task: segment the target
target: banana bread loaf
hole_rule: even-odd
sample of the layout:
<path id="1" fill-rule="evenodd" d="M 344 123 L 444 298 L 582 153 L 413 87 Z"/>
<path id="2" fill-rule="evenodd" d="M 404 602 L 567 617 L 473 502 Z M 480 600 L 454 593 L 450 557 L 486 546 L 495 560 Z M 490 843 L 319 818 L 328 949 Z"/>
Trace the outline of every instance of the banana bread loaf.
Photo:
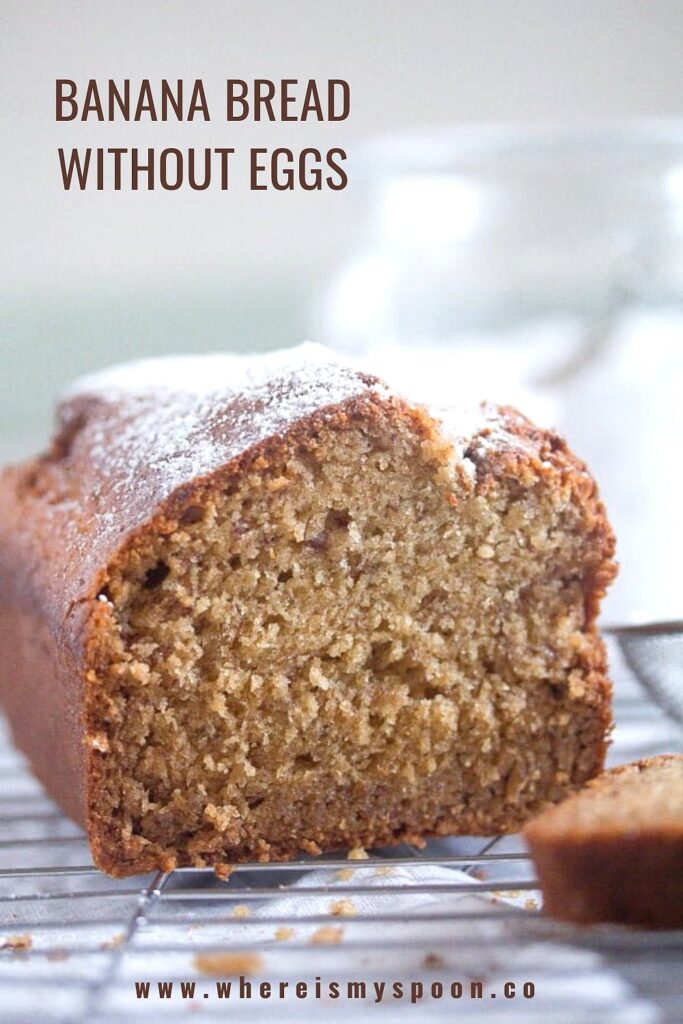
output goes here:
<path id="1" fill-rule="evenodd" d="M 617 767 L 593 780 L 585 789 L 541 814 L 527 826 L 524 833 L 534 859 L 543 891 L 545 911 L 557 917 L 580 923 L 611 922 L 655 928 L 683 928 L 683 755 L 664 755 Z"/>
<path id="2" fill-rule="evenodd" d="M 474 415 L 436 419 L 391 393 L 379 381 L 336 362 L 315 345 L 264 357 L 210 356 L 141 361 L 79 382 L 60 405 L 57 436 L 47 454 L 3 473 L 0 490 L 0 694 L 16 738 L 49 792 L 87 832 L 96 864 L 114 876 L 179 865 L 223 865 L 247 859 L 266 860 L 433 834 L 489 834 L 518 829 L 531 815 L 600 771 L 610 724 L 610 693 L 603 646 L 594 626 L 600 598 L 613 575 L 613 538 L 592 478 L 557 435 L 537 429 L 516 411 L 483 406 Z"/>

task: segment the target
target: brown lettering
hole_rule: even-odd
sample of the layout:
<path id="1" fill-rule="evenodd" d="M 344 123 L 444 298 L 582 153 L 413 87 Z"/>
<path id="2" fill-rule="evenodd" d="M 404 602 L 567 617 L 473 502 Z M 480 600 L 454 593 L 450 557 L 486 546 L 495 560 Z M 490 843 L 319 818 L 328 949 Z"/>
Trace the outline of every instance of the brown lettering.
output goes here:
<path id="1" fill-rule="evenodd" d="M 72 149 L 67 168 L 64 151 L 61 147 L 58 151 L 64 190 L 70 190 L 74 173 L 75 171 L 78 181 L 79 187 L 82 191 L 86 187 L 91 155 L 91 148 L 86 149 L 84 161 L 82 163 L 78 149 Z"/>
<path id="2" fill-rule="evenodd" d="M 315 80 L 311 79 L 308 83 L 303 102 L 301 117 L 301 121 L 306 121 L 310 112 L 315 113 L 316 119 L 320 121 L 324 120 L 324 116 L 321 103 L 320 98 Z"/>
<path id="3" fill-rule="evenodd" d="M 65 79 L 61 80 L 56 80 L 56 121 L 70 121 L 75 119 L 78 113 L 78 106 L 74 98 L 77 91 L 76 83 L 72 80 Z M 66 103 L 71 113 L 65 114 L 64 108 Z"/>
<path id="4" fill-rule="evenodd" d="M 157 116 L 149 79 L 143 79 L 141 85 L 134 117 L 134 121 L 140 121 L 142 113 L 149 113 L 151 121 L 157 121 Z"/>
<path id="5" fill-rule="evenodd" d="M 197 113 L 201 112 L 204 120 L 209 122 L 210 118 L 208 105 L 203 84 L 201 80 L 195 80 L 190 102 L 188 113 L 188 120 L 192 121 Z"/>
<path id="6" fill-rule="evenodd" d="M 262 120 L 261 108 L 265 107 L 268 117 L 271 122 L 277 119 L 273 107 L 272 101 L 276 91 L 274 82 L 268 80 L 256 79 L 254 82 L 254 92 L 253 117 L 256 122 Z"/>
<path id="7" fill-rule="evenodd" d="M 336 172 L 337 177 L 329 176 L 325 179 L 329 188 L 334 191 L 343 190 L 348 185 L 348 176 L 345 170 L 341 165 L 341 161 L 347 160 L 347 153 L 342 149 L 338 148 L 334 148 L 329 150 L 326 157 L 328 165 L 332 171 Z"/>
<path id="8" fill-rule="evenodd" d="M 182 186 L 183 180 L 183 159 L 180 150 L 172 148 L 162 150 L 160 157 L 160 183 L 163 189 L 171 191 L 177 190 Z M 175 170 L 175 179 L 170 181 L 168 171 L 168 162 L 171 157 L 175 158 L 176 165 Z"/>
<path id="9" fill-rule="evenodd" d="M 249 105 L 246 97 L 248 93 L 248 88 L 247 84 L 244 80 L 234 79 L 227 80 L 227 102 L 226 121 L 242 121 L 246 119 L 249 113 Z"/>
<path id="10" fill-rule="evenodd" d="M 331 79 L 328 82 L 328 121 L 341 121 L 348 118 L 350 111 L 350 87 L 348 81 Z M 341 106 L 337 110 L 337 93 L 341 93 L 340 100 Z"/>
<path id="11" fill-rule="evenodd" d="M 268 185 L 259 183 L 259 173 L 266 171 L 266 165 L 258 163 L 259 157 L 267 153 L 267 149 L 263 148 L 252 148 L 250 151 L 250 186 L 251 190 L 267 190 Z"/>
<path id="12" fill-rule="evenodd" d="M 296 113 L 292 114 L 288 112 L 290 107 L 295 103 L 296 98 L 290 90 L 290 86 L 297 86 L 298 79 L 285 79 L 281 81 L 280 91 L 281 93 L 281 120 L 285 122 L 298 120 L 298 116 Z"/>
<path id="13" fill-rule="evenodd" d="M 99 121 L 104 121 L 104 115 L 99 96 L 96 80 L 89 80 L 81 113 L 81 120 L 85 121 L 91 112 L 95 113 Z"/>

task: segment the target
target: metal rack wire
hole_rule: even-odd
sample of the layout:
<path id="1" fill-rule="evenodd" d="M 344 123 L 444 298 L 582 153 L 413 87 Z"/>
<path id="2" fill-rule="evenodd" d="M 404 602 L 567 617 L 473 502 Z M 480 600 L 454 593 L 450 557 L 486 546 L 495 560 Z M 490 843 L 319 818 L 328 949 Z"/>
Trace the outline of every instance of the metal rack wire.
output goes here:
<path id="1" fill-rule="evenodd" d="M 372 852 L 368 859 L 309 858 L 283 865 L 241 864 L 225 882 L 209 871 L 189 869 L 116 882 L 93 869 L 83 835 L 47 799 L 4 732 L 0 733 L 0 1019 L 8 1024 L 30 1021 L 94 1021 L 109 1024 L 138 1020 L 186 1019 L 191 1010 L 202 1020 L 249 1020 L 386 1019 L 401 1015 L 416 1021 L 438 1018 L 491 1021 L 602 1022 L 672 1024 L 683 1016 L 683 933 L 649 933 L 606 927 L 579 930 L 539 915 L 540 900 L 532 865 L 517 838 L 437 840 L 420 849 L 408 846 Z M 611 759 L 614 763 L 681 747 L 680 727 L 653 702 L 613 643 L 617 727 Z M 252 998 L 217 998 L 216 978 L 240 983 L 253 985 Z M 283 998 L 262 998 L 259 986 L 265 980 L 275 988 L 287 982 Z M 366 998 L 348 998 L 348 983 L 365 982 Z M 534 998 L 519 997 L 524 981 L 535 984 Z M 334 979 L 347 997 L 330 998 L 329 985 Z M 468 996 L 472 981 L 483 983 L 482 998 Z M 407 994 L 396 1000 L 391 985 L 403 981 Z M 172 996 L 160 997 L 158 983 L 173 983 Z M 310 990 L 304 1000 L 297 995 L 296 983 L 306 982 Z M 463 985 L 463 995 L 455 999 L 449 994 L 452 983 Z M 422 984 L 423 994 L 411 1002 L 411 984 Z M 144 999 L 135 984 L 150 982 L 150 994 Z M 505 997 L 505 984 L 515 983 L 515 999 Z M 385 983 L 384 997 L 376 1002 L 376 986 Z M 194 993 L 180 989 L 181 983 L 195 983 Z M 317 977 L 322 997 L 313 996 Z"/>

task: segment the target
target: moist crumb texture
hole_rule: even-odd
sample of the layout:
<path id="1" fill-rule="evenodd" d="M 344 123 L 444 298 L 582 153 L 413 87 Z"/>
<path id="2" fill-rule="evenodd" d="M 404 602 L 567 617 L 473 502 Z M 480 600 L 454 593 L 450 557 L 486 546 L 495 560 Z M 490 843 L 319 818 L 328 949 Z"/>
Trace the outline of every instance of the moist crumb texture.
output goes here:
<path id="1" fill-rule="evenodd" d="M 0 594 L 13 613 L 10 662 L 27 677 L 24 623 L 39 619 L 52 652 L 44 656 L 44 672 L 57 673 L 60 694 L 51 693 L 67 764 L 55 782 L 38 755 L 12 680 L 3 672 L 2 691 L 17 734 L 50 789 L 87 828 L 97 863 L 115 875 L 185 864 L 208 865 L 379 845 L 430 834 L 491 834 L 518 829 L 533 813 L 600 771 L 610 720 L 604 649 L 593 625 L 600 597 L 613 574 L 613 540 L 591 478 L 558 437 L 538 430 L 512 410 L 483 409 L 467 429 L 434 420 L 353 371 L 322 365 L 301 384 L 301 371 L 279 368 L 236 394 L 183 395 L 203 472 L 190 472 L 192 438 L 174 426 L 175 438 L 150 436 L 150 416 L 168 424 L 180 399 L 166 382 L 152 397 L 98 381 L 68 401 L 62 419 L 72 428 L 47 457 L 8 473 L 13 497 L 0 512 L 6 565 L 28 557 L 32 573 Z M 250 423 L 274 393 L 287 410 L 264 429 Z M 58 564 L 50 571 L 37 563 L 41 551 Z M 66 553 L 50 553 L 49 528 Z"/>

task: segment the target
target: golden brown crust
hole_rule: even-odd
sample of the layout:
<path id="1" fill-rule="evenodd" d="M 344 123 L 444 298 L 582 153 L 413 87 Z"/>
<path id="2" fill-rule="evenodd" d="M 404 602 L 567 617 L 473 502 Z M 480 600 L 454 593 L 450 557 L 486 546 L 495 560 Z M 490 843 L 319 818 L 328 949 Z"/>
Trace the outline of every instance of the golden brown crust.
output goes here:
<path id="1" fill-rule="evenodd" d="M 0 693 L 16 737 L 48 790 L 73 818 L 86 827 L 97 864 L 114 875 L 174 866 L 163 851 L 150 847 L 142 854 L 133 846 L 128 857 L 113 859 L 107 854 L 106 827 L 98 814 L 99 760 L 88 729 L 89 692 L 98 687 L 105 654 L 103 641 L 105 609 L 99 599 L 110 574 L 143 538 L 174 531 L 183 515 L 257 462 L 274 458 L 286 439 L 305 438 L 326 425 L 371 419 L 390 408 L 392 415 L 409 419 L 415 432 L 434 439 L 438 428 L 428 415 L 387 394 L 374 378 L 330 367 L 329 379 L 299 395 L 296 376 L 268 384 L 256 394 L 240 394 L 195 410 L 187 432 L 179 432 L 166 456 L 175 471 L 165 474 L 155 465 L 160 440 L 135 426 L 154 413 L 140 396 L 80 394 L 62 406 L 60 431 L 49 453 L 3 473 L 0 494 Z M 592 710 L 586 725 L 587 768 L 578 784 L 601 768 L 610 721 L 610 692 L 603 645 L 593 628 L 599 602 L 613 574 L 613 537 L 593 481 L 583 465 L 554 434 L 539 430 L 514 410 L 486 408 L 471 435 L 461 438 L 464 457 L 475 466 L 475 486 L 484 494 L 491 481 L 501 477 L 546 480 L 581 504 L 589 527 L 586 543 L 590 567 L 583 579 L 587 635 L 587 706 Z M 377 794 L 351 793 L 364 825 L 335 836 L 319 836 L 319 846 L 376 845 L 399 840 L 407 833 L 453 832 L 453 817 L 439 818 L 437 797 L 422 813 L 388 805 L 385 816 L 377 816 Z M 244 858 L 285 859 L 299 854 L 301 845 L 283 839 L 241 851 Z M 207 443 L 211 454 L 198 475 L 183 461 L 189 444 Z M 497 831 L 517 829 L 521 822 L 513 817 L 493 823 Z M 480 823 L 459 811 L 459 826 L 478 832 Z M 132 436 L 134 464 L 124 442 Z M 449 783 L 436 779 L 435 794 Z M 189 854 L 184 863 L 201 863 Z"/>
<path id="2" fill-rule="evenodd" d="M 683 755 L 662 755 L 618 767 L 590 781 L 585 788 L 538 816 L 523 831 L 535 863 L 544 896 L 544 910 L 555 917 L 582 924 L 609 922 L 650 928 L 667 929 L 683 927 L 683 820 L 680 809 L 683 798 Z M 643 774 L 649 777 L 673 767 L 676 773 L 660 781 L 666 789 L 660 797 L 663 804 L 662 813 L 654 813 L 650 792 L 645 794 L 645 806 L 637 788 Z M 603 798 L 610 800 L 606 807 Z"/>

